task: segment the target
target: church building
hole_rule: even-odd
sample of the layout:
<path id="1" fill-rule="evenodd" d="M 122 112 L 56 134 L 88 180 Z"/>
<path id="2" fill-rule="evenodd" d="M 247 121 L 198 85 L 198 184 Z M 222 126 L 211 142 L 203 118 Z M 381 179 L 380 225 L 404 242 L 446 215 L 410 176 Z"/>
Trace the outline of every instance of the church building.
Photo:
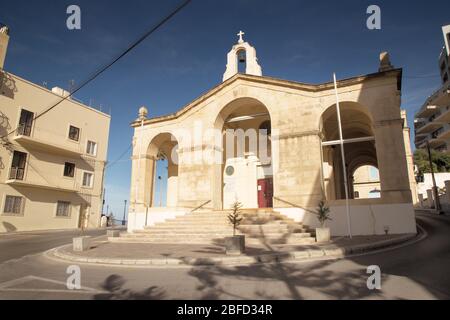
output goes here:
<path id="1" fill-rule="evenodd" d="M 401 109 L 402 70 L 392 66 L 387 53 L 380 54 L 380 67 L 374 73 L 341 80 L 318 84 L 310 84 L 264 76 L 254 48 L 243 39 L 244 32 L 240 32 L 238 41 L 227 55 L 227 63 L 222 82 L 175 113 L 152 119 L 144 106 L 139 111 L 139 118 L 132 123 L 134 131 L 128 232 L 132 233 L 172 219 L 193 215 L 197 212 L 226 212 L 237 200 L 246 210 L 269 210 L 312 228 L 318 226 L 315 210 L 322 199 L 330 207 L 332 220 L 327 223 L 333 236 L 416 233 L 416 227 L 411 189 L 415 186 L 406 122 Z M 361 193 L 355 183 L 355 174 L 361 167 L 369 167 L 376 171 L 376 187 Z M 157 166 L 163 159 L 167 172 L 166 195 L 164 203 L 155 189 L 160 181 Z"/>

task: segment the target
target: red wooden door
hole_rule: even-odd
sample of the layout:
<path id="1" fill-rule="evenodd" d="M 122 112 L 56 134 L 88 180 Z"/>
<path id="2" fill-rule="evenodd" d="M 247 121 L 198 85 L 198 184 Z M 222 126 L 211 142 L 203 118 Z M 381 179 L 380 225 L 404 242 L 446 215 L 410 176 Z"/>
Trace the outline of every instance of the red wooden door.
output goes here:
<path id="1" fill-rule="evenodd" d="M 273 179 L 271 178 L 266 178 L 268 179 L 264 179 L 258 180 L 258 204 L 259 208 L 272 208 L 273 206 Z"/>

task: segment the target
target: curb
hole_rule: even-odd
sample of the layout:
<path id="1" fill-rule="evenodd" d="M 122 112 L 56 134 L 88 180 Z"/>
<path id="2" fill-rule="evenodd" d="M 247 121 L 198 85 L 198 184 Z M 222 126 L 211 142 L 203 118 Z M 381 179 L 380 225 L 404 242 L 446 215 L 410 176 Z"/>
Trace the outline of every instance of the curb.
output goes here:
<path id="1" fill-rule="evenodd" d="M 418 234 L 411 234 L 402 236 L 395 239 L 379 241 L 374 243 L 350 246 L 341 248 L 337 247 L 331 247 L 320 249 L 310 249 L 283 253 L 265 254 L 254 256 L 245 256 L 210 258 L 164 258 L 142 259 L 121 259 L 99 258 L 91 258 L 79 256 L 64 252 L 64 249 L 72 247 L 70 244 L 46 251 L 46 255 L 62 260 L 72 262 L 103 265 L 118 266 L 200 266 L 227 265 L 245 265 L 259 263 L 270 263 L 311 261 L 319 259 L 337 259 L 356 255 L 369 254 L 378 250 L 389 249 L 407 242 L 411 240 L 419 241 L 426 237 L 426 233 L 421 228 Z"/>

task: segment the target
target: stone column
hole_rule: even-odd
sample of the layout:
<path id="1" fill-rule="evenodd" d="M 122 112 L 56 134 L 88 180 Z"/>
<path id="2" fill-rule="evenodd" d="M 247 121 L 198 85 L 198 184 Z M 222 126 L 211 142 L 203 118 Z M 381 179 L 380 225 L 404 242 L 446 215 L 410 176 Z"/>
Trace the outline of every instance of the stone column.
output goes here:
<path id="1" fill-rule="evenodd" d="M 407 166 L 410 186 L 411 191 L 412 195 L 413 205 L 417 204 L 418 200 L 417 189 L 417 183 L 415 178 L 414 165 L 414 159 L 413 154 L 411 148 L 410 131 L 407 120 L 407 115 L 405 110 L 401 110 L 401 114 L 403 121 L 403 133 L 405 146 L 405 150 L 407 162 Z"/>
<path id="2" fill-rule="evenodd" d="M 404 120 L 400 119 L 384 120 L 375 123 L 374 128 L 376 143 L 377 155 L 382 193 L 382 198 L 388 203 L 411 203 L 412 201 L 407 165 L 403 132 L 402 124 Z"/>
<path id="3" fill-rule="evenodd" d="M 191 148 L 179 149 L 178 182 L 178 207 L 195 208 L 204 204 L 208 201 L 212 201 L 203 207 L 212 209 L 213 203 L 213 195 L 214 165 L 203 160 L 201 155 L 205 146 L 198 146 Z"/>
<path id="4" fill-rule="evenodd" d="M 144 212 L 147 206 L 152 206 L 153 199 L 155 168 L 156 162 L 154 158 L 146 155 L 142 155 L 140 160 L 138 155 L 134 155 L 132 159 L 132 176 L 130 192 L 130 204 L 135 212 Z M 140 172 L 137 172 L 139 166 L 140 168 Z M 140 161 L 140 165 L 138 165 L 139 161 Z"/>
<path id="5" fill-rule="evenodd" d="M 324 198 L 324 192 L 322 189 L 322 172 L 321 141 L 318 132 L 304 132 L 306 133 L 288 134 L 281 134 L 278 138 L 278 166 L 274 168 L 274 208 L 283 208 L 295 206 L 310 208 L 316 207 L 319 201 Z"/>

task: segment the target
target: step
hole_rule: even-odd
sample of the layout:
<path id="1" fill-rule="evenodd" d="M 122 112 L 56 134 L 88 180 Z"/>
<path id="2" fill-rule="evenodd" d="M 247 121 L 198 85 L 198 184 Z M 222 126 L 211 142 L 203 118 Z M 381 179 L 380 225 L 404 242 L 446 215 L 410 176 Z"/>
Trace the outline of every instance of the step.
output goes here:
<path id="1" fill-rule="evenodd" d="M 124 238 L 109 238 L 109 242 L 120 243 L 147 243 L 170 244 L 208 244 L 223 245 L 224 240 L 223 238 L 197 239 L 186 239 L 174 238 L 170 239 L 166 238 Z M 316 243 L 314 238 L 302 238 L 281 240 L 277 239 L 273 240 L 273 239 L 246 238 L 246 245 L 255 245 L 267 243 L 272 244 L 282 244 L 303 245 L 307 245 Z"/>
<path id="2" fill-rule="evenodd" d="M 220 231 L 198 231 L 194 232 L 190 230 L 176 231 L 166 231 L 154 230 L 143 232 L 136 232 L 132 234 L 124 235 L 124 237 L 182 237 L 198 237 L 219 236 L 224 237 L 231 236 L 233 233 L 232 229 L 228 230 Z M 305 232 L 299 233 L 273 232 L 268 233 L 250 232 L 236 232 L 239 234 L 243 234 L 249 237 L 255 237 L 278 238 L 286 237 L 295 238 L 300 238 L 311 237 L 312 233 Z"/>
<path id="3" fill-rule="evenodd" d="M 121 238 L 136 238 L 143 239 L 147 238 L 154 239 L 156 238 L 161 239 L 208 239 L 223 238 L 227 237 L 232 236 L 232 232 L 226 233 L 193 233 L 177 234 L 173 234 L 165 233 L 167 234 L 151 233 L 139 233 L 125 234 L 121 235 Z M 313 236 L 309 233 L 295 233 L 291 234 L 273 233 L 269 233 L 267 234 L 246 234 L 246 238 L 274 239 L 293 239 L 310 238 Z"/>

